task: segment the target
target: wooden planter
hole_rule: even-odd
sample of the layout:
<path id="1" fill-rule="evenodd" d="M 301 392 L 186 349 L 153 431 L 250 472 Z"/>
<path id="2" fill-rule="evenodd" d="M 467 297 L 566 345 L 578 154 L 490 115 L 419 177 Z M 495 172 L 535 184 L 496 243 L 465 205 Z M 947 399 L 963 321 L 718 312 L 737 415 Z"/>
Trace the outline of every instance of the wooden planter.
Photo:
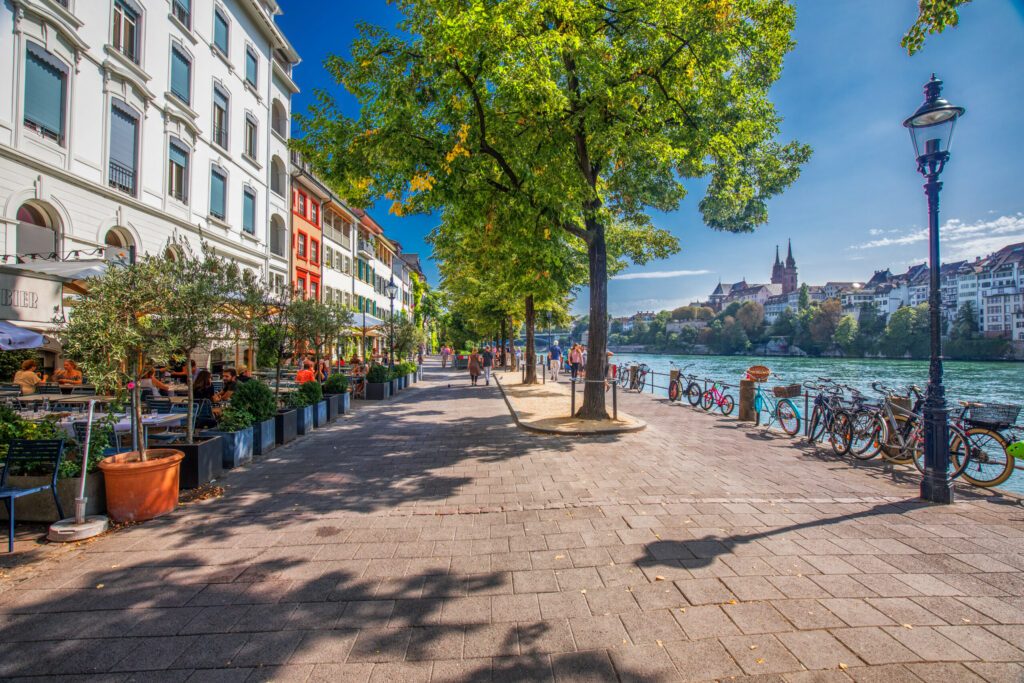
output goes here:
<path id="1" fill-rule="evenodd" d="M 275 434 L 277 445 L 283 445 L 295 439 L 297 435 L 297 411 L 294 409 L 280 410 L 275 417 Z"/>
<path id="2" fill-rule="evenodd" d="M 47 523 L 58 521 L 58 514 L 50 489 L 15 499 L 15 522 L 43 522 Z M 106 511 L 105 498 L 104 478 L 102 470 L 87 474 L 86 483 L 86 515 L 102 514 Z M 67 479 L 59 479 L 57 483 L 57 492 L 65 515 L 74 516 L 76 499 L 79 489 L 79 477 Z M 41 486 L 50 486 L 51 476 L 8 476 L 8 486 L 15 488 L 33 488 Z M 0 503 L 0 520 L 8 520 L 6 507 Z"/>

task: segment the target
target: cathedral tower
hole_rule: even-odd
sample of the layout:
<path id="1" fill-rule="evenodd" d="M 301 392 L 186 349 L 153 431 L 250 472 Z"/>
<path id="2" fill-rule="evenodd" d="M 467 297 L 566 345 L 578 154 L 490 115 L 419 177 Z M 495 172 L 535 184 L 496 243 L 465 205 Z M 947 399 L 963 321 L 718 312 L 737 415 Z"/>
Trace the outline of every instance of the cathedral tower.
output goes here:
<path id="1" fill-rule="evenodd" d="M 778 244 L 776 247 L 776 258 L 772 269 L 771 282 L 773 284 L 783 284 L 783 276 L 784 272 L 783 265 L 780 259 Z"/>
<path id="2" fill-rule="evenodd" d="M 796 263 L 792 253 L 791 239 L 788 246 L 788 253 L 784 268 L 782 268 L 782 273 L 781 282 L 783 289 L 783 294 L 788 294 L 798 289 L 798 280 Z"/>

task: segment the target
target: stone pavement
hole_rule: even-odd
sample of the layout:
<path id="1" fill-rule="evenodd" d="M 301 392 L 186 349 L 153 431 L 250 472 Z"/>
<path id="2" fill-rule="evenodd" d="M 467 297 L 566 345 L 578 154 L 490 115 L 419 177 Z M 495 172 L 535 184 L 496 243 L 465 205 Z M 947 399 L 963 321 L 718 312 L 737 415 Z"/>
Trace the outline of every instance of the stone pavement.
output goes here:
<path id="1" fill-rule="evenodd" d="M 624 406 L 650 423 L 641 433 L 581 439 L 533 434 L 515 428 L 495 386 L 470 388 L 464 373 L 444 374 L 435 367 L 425 382 L 385 404 L 360 404 L 353 417 L 224 478 L 226 494 L 43 560 L 32 577 L 4 584 L 0 596 L 0 678 L 77 676 L 84 680 L 527 681 L 664 681 L 750 678 L 759 681 L 1022 681 L 1024 671 L 1024 511 L 1016 501 L 983 494 L 943 509 L 915 503 L 917 476 L 888 474 L 876 466 L 854 466 L 723 419 L 642 396 L 623 397 Z"/>

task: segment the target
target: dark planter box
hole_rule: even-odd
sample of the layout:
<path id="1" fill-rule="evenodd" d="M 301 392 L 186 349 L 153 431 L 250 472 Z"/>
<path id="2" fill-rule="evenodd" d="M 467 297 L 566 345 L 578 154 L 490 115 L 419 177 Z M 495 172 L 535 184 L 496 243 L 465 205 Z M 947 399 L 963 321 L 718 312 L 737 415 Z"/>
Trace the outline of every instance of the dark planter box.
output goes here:
<path id="1" fill-rule="evenodd" d="M 391 395 L 391 382 L 381 383 L 370 383 L 368 382 L 366 386 L 366 400 L 387 400 Z"/>
<path id="2" fill-rule="evenodd" d="M 200 486 L 220 477 L 223 472 L 223 447 L 219 437 L 214 436 L 207 438 L 197 438 L 193 444 L 178 443 L 161 444 L 161 447 L 169 447 L 182 452 L 185 456 L 180 465 L 180 489 L 191 489 Z"/>
<path id="3" fill-rule="evenodd" d="M 328 418 L 328 400 L 322 400 L 312 406 L 314 418 L 314 427 L 319 428 L 327 425 Z"/>
<path id="4" fill-rule="evenodd" d="M 393 396 L 397 394 L 399 389 L 398 383 L 398 379 L 393 379 L 389 381 L 390 389 L 390 395 Z"/>
<path id="5" fill-rule="evenodd" d="M 327 404 L 327 422 L 330 423 L 338 418 L 342 394 L 325 394 L 325 400 Z"/>
<path id="6" fill-rule="evenodd" d="M 295 439 L 297 435 L 297 411 L 293 409 L 279 411 L 275 417 L 275 434 L 277 445 L 283 445 Z"/>
<path id="7" fill-rule="evenodd" d="M 351 409 L 351 393 L 349 392 L 338 395 L 339 399 L 338 404 L 338 414 L 341 415 L 348 413 Z"/>
<path id="8" fill-rule="evenodd" d="M 407 381 L 405 375 L 397 377 L 395 381 L 397 382 L 399 390 L 404 390 L 407 386 Z"/>
<path id="9" fill-rule="evenodd" d="M 271 418 L 254 425 L 253 448 L 254 455 L 262 455 L 267 453 L 276 447 L 276 418 Z"/>
<path id="10" fill-rule="evenodd" d="M 253 426 L 236 432 L 222 432 L 215 430 L 208 430 L 201 433 L 205 436 L 219 436 L 222 444 L 222 464 L 224 469 L 234 468 L 251 461 L 253 456 Z"/>
<path id="11" fill-rule="evenodd" d="M 15 499 L 15 522 L 43 522 L 47 523 L 58 521 L 58 515 L 51 491 L 47 488 L 43 491 Z M 103 514 L 106 510 L 104 476 L 102 470 L 87 474 L 86 483 L 86 515 Z M 57 492 L 66 517 L 75 517 L 75 500 L 78 494 L 80 481 L 78 477 L 64 479 L 59 479 L 57 483 Z M 51 476 L 15 476 L 8 476 L 8 486 L 15 488 L 32 488 L 51 485 Z M 0 519 L 8 520 L 6 506 L 0 503 Z"/>
<path id="12" fill-rule="evenodd" d="M 296 408 L 296 419 L 297 434 L 304 435 L 312 431 L 314 427 L 314 406 L 307 406 L 302 408 Z"/>
<path id="13" fill-rule="evenodd" d="M 406 385 L 407 387 L 412 385 L 415 381 L 415 373 L 411 373 L 407 375 L 406 374 L 405 379 Z"/>

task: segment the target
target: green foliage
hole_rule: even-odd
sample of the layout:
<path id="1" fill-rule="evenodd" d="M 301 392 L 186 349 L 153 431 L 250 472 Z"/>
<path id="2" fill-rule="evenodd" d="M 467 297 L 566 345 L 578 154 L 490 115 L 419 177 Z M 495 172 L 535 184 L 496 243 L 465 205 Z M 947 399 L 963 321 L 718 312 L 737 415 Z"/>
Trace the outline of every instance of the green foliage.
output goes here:
<path id="1" fill-rule="evenodd" d="M 39 360 L 39 355 L 36 350 L 27 349 L 23 350 L 0 351 L 0 381 L 10 382 L 13 378 L 14 374 L 19 371 L 22 363 L 26 360 Z"/>
<path id="2" fill-rule="evenodd" d="M 366 381 L 370 383 L 386 383 L 389 379 L 389 373 L 387 368 L 382 365 L 378 365 L 374 364 L 367 372 Z"/>
<path id="3" fill-rule="evenodd" d="M 329 375 L 323 385 L 323 392 L 327 394 L 339 394 L 348 392 L 349 382 L 347 376 L 338 372 L 336 372 Z"/>
<path id="4" fill-rule="evenodd" d="M 901 43 L 909 55 L 913 55 L 922 48 L 928 35 L 942 32 L 949 27 L 956 27 L 959 22 L 959 8 L 972 0 L 918 0 L 919 13 L 917 19 L 904 36 Z"/>
<path id="5" fill-rule="evenodd" d="M 808 284 L 804 283 L 800 287 L 798 297 L 798 310 L 802 311 L 810 308 L 811 302 Z"/>
<path id="6" fill-rule="evenodd" d="M 414 373 L 418 369 L 415 363 L 408 361 L 404 361 L 396 365 L 396 371 L 402 376 Z"/>
<path id="7" fill-rule="evenodd" d="M 257 354 L 257 362 L 259 366 L 270 367 L 276 366 L 283 349 L 288 341 L 288 332 L 284 327 L 273 323 L 261 323 L 257 328 L 258 349 Z"/>
<path id="8" fill-rule="evenodd" d="M 246 410 L 234 406 L 233 400 L 231 405 L 224 409 L 217 424 L 217 431 L 228 432 L 238 432 L 250 427 L 258 421 L 253 415 Z"/>
<path id="9" fill-rule="evenodd" d="M 307 405 L 313 405 L 323 400 L 323 391 L 321 383 L 317 381 L 310 381 L 300 385 L 297 392 L 306 398 Z"/>
<path id="10" fill-rule="evenodd" d="M 307 396 L 298 391 L 294 391 L 287 393 L 284 400 L 286 407 L 294 409 L 302 409 L 312 404 Z"/>
<path id="11" fill-rule="evenodd" d="M 845 354 L 852 356 L 856 354 L 859 329 L 858 321 L 851 315 L 847 314 L 842 317 L 837 325 L 833 336 L 836 344 L 838 344 Z"/>
<path id="12" fill-rule="evenodd" d="M 230 403 L 231 407 L 249 413 L 253 418 L 255 422 L 262 422 L 273 418 L 277 410 L 277 402 L 271 389 L 266 384 L 252 378 L 247 382 L 239 382 L 231 396 Z"/>

